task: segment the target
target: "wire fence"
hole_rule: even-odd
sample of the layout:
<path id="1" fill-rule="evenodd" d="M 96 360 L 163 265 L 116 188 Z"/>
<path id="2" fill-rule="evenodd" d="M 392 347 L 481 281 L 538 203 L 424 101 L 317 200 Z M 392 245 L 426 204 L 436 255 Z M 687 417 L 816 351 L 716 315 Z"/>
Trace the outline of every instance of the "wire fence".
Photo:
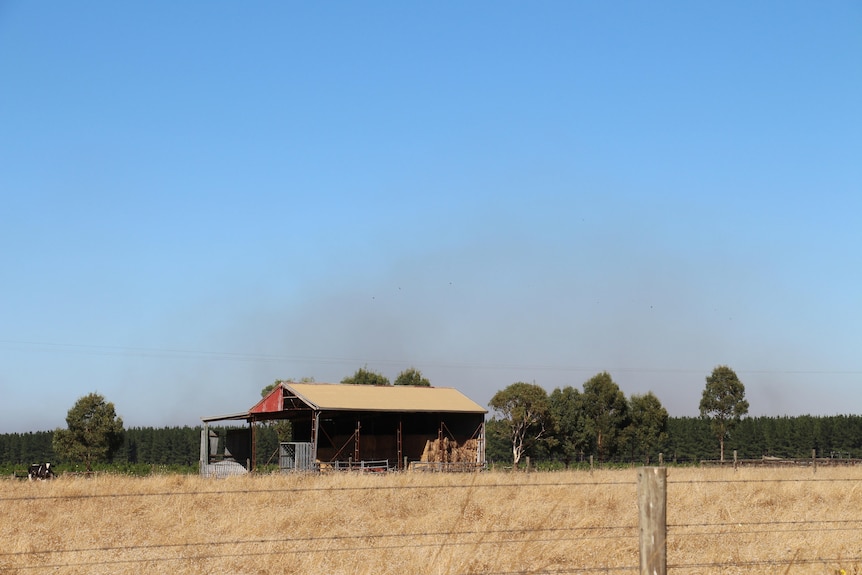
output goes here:
<path id="1" fill-rule="evenodd" d="M 38 539 L 28 539 L 27 529 L 17 530 L 17 541 L 6 540 L 0 551 L 0 573 L 26 573 L 45 568 L 60 573 L 164 571 L 211 572 L 213 562 L 232 560 L 306 558 L 343 555 L 356 561 L 356 573 L 376 573 L 372 558 L 388 552 L 418 552 L 439 560 L 443 553 L 463 547 L 476 556 L 480 550 L 503 557 L 525 548 L 559 551 L 560 556 L 549 562 L 538 558 L 530 568 L 510 568 L 504 563 L 448 568 L 440 560 L 415 571 L 456 575 L 484 573 L 488 575 L 606 573 L 638 573 L 639 516 L 632 496 L 636 487 L 633 473 L 615 472 L 620 480 L 594 480 L 584 472 L 584 478 L 557 480 L 554 473 L 534 474 L 519 481 L 514 473 L 498 482 L 488 473 L 481 483 L 466 479 L 462 483 L 378 485 L 315 485 L 313 480 L 304 485 L 250 487 L 204 483 L 202 489 L 186 489 L 104 493 L 84 490 L 73 494 L 50 494 L 12 489 L 0 491 L 0 507 L 10 519 L 22 510 L 34 518 L 74 501 L 90 501 L 106 509 L 122 498 L 134 509 L 204 498 L 254 498 L 302 500 L 306 496 L 328 497 L 339 493 L 366 499 L 385 491 L 389 497 L 424 496 L 443 491 L 448 498 L 476 498 L 477 489 L 499 499 L 527 491 L 550 491 L 560 499 L 551 506 L 554 515 L 544 517 L 545 522 L 503 527 L 456 525 L 447 528 L 399 531 L 368 529 L 353 533 L 279 534 L 244 537 L 221 533 L 193 541 L 124 542 L 65 546 L 58 538 L 43 546 Z M 742 573 L 770 568 L 845 575 L 862 573 L 862 506 L 837 509 L 829 494 L 847 493 L 859 502 L 862 476 L 834 478 L 810 477 L 711 478 L 706 470 L 703 477 L 668 481 L 667 570 L 673 574 Z M 617 497 L 623 506 L 621 514 L 610 514 L 609 521 L 584 525 L 575 514 L 561 512 L 566 493 L 590 492 L 593 499 Z M 810 516 L 793 519 L 775 518 L 788 491 L 812 493 L 808 506 L 794 511 Z M 691 503 L 680 504 L 694 492 L 699 501 L 715 502 L 706 515 L 690 514 Z M 591 558 L 590 549 L 611 550 L 615 560 Z M 817 547 L 827 538 L 838 551 Z M 747 506 L 738 505 L 742 493 L 748 493 Z M 704 554 L 706 548 L 725 552 Z"/>

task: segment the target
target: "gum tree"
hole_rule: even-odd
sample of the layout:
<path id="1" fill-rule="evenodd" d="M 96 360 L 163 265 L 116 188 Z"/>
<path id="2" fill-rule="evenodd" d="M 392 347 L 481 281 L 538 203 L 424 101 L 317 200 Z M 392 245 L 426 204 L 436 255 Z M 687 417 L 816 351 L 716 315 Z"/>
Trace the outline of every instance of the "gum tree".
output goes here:
<path id="1" fill-rule="evenodd" d="M 375 386 L 390 386 L 391 382 L 382 374 L 368 370 L 367 366 L 358 369 L 352 376 L 345 377 L 341 380 L 341 384 L 377 385 Z"/>
<path id="2" fill-rule="evenodd" d="M 554 389 L 549 397 L 551 409 L 554 418 L 557 443 L 554 448 L 562 458 L 566 467 L 567 467 L 588 449 L 590 444 L 586 434 L 584 418 L 583 403 L 580 391 L 574 387 L 566 386 L 567 387 Z"/>
<path id="3" fill-rule="evenodd" d="M 540 385 L 521 382 L 516 382 L 497 392 L 488 404 L 500 416 L 498 429 L 507 436 L 511 444 L 514 468 L 517 468 L 520 461 L 527 451 L 539 441 L 547 438 L 547 434 L 553 429 L 549 399 L 546 391 Z"/>
<path id="4" fill-rule="evenodd" d="M 394 386 L 410 386 L 431 387 L 430 381 L 422 375 L 421 371 L 413 367 L 411 367 L 401 372 L 400 372 L 394 382 Z"/>
<path id="5" fill-rule="evenodd" d="M 725 441 L 733 428 L 748 411 L 749 404 L 745 397 L 745 388 L 735 372 L 730 367 L 721 365 L 715 368 L 710 376 L 706 377 L 706 384 L 699 406 L 701 417 L 710 421 L 713 432 L 719 441 L 720 451 L 720 460 L 724 462 L 724 449 Z"/>
<path id="6" fill-rule="evenodd" d="M 628 403 L 624 394 L 613 380 L 609 373 L 602 371 L 583 384 L 583 392 L 580 396 L 585 426 L 585 433 L 590 444 L 595 448 L 599 461 L 603 461 L 607 458 L 615 455 L 622 440 L 623 431 L 627 428 L 629 422 Z"/>
<path id="7" fill-rule="evenodd" d="M 79 399 L 69 411 L 66 418 L 67 429 L 57 428 L 54 433 L 53 442 L 54 451 L 62 458 L 71 461 L 79 461 L 85 464 L 88 471 L 92 470 L 92 463 L 110 462 L 116 452 L 123 445 L 124 431 L 122 419 L 117 417 L 113 403 L 105 401 L 104 397 L 96 393 L 91 393 Z"/>
<path id="8" fill-rule="evenodd" d="M 643 395 L 632 395 L 629 399 L 629 411 L 630 423 L 627 434 L 632 446 L 633 454 L 636 450 L 645 456 L 647 465 L 649 463 L 651 454 L 655 448 L 667 439 L 668 413 L 654 393 L 650 391 Z"/>

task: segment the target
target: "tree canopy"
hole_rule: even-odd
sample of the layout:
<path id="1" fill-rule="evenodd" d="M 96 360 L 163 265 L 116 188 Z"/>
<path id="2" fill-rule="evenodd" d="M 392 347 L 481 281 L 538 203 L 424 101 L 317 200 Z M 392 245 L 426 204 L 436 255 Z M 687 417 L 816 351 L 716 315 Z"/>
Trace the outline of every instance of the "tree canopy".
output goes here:
<path id="1" fill-rule="evenodd" d="M 583 403 L 580 391 L 574 387 L 566 386 L 567 387 L 554 389 L 549 398 L 551 411 L 553 415 L 555 426 L 554 432 L 557 438 L 556 451 L 561 457 L 567 468 L 571 461 L 575 461 L 589 449 L 583 414 Z"/>
<path id="2" fill-rule="evenodd" d="M 382 374 L 368 370 L 367 367 L 361 367 L 351 376 L 345 377 L 340 383 L 345 384 L 374 385 L 381 386 L 390 386 L 391 384 L 389 379 Z"/>
<path id="3" fill-rule="evenodd" d="M 699 406 L 701 418 L 710 419 L 712 429 L 719 441 L 720 449 L 720 459 L 724 461 L 724 451 L 725 441 L 729 435 L 732 428 L 740 421 L 741 417 L 748 413 L 749 403 L 745 399 L 745 388 L 735 372 L 730 367 L 722 365 L 715 368 L 710 376 L 706 377 L 706 383 Z"/>
<path id="4" fill-rule="evenodd" d="M 430 387 L 431 385 L 430 381 L 422 375 L 421 371 L 413 367 L 411 367 L 399 373 L 393 384 L 397 386 L 401 385 Z"/>
<path id="5" fill-rule="evenodd" d="M 631 447 L 632 460 L 638 454 L 645 458 L 645 462 L 649 464 L 650 454 L 660 445 L 667 440 L 668 413 L 657 397 L 651 391 L 643 395 L 632 395 L 629 399 L 629 412 L 630 424 L 627 430 L 626 435 Z"/>
<path id="6" fill-rule="evenodd" d="M 104 397 L 96 393 L 91 393 L 79 399 L 69 411 L 66 418 L 67 429 L 58 428 L 54 433 L 53 442 L 54 451 L 63 459 L 85 463 L 88 470 L 92 470 L 92 464 L 111 461 L 114 454 L 123 444 L 124 429 L 122 419 L 116 416 L 114 404 L 106 401 Z"/>
<path id="7" fill-rule="evenodd" d="M 593 445 L 600 461 L 615 455 L 620 445 L 620 433 L 628 424 L 628 405 L 624 394 L 606 371 L 594 376 L 584 384 L 581 396 L 586 435 L 587 440 Z"/>

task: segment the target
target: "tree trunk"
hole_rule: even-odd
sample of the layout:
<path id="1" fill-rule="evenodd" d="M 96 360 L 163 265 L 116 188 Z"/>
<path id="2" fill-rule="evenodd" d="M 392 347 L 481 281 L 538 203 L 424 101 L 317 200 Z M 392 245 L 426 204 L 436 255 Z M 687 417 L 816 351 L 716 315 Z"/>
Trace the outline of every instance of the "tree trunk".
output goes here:
<path id="1" fill-rule="evenodd" d="M 601 430 L 599 431 L 597 435 L 597 449 L 599 460 L 601 463 L 603 460 L 603 452 L 602 439 L 603 439 Z"/>

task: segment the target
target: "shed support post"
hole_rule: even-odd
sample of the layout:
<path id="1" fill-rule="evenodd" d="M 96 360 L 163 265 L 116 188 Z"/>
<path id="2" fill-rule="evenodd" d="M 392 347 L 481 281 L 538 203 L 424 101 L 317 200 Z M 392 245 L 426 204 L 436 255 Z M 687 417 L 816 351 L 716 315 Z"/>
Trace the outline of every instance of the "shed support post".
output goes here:
<path id="1" fill-rule="evenodd" d="M 250 428 L 251 448 L 251 457 L 248 464 L 248 468 L 249 472 L 253 471 L 256 467 L 257 455 L 257 443 L 256 439 L 257 435 L 257 425 L 255 419 L 252 417 L 249 421 Z"/>
<path id="2" fill-rule="evenodd" d="M 356 423 L 356 428 L 354 436 L 354 461 L 361 461 L 360 456 L 360 435 L 361 423 L 359 419 Z"/>
<path id="3" fill-rule="evenodd" d="M 206 475 L 207 465 L 209 462 L 209 424 L 204 421 L 201 431 L 200 458 L 200 466 L 199 470 L 200 474 L 204 476 Z"/>
<path id="4" fill-rule="evenodd" d="M 443 434 L 443 430 L 444 424 L 441 419 L 440 425 L 438 431 L 438 453 L 437 460 L 440 464 L 446 460 L 444 451 Z M 442 468 L 442 464 L 440 467 Z"/>
<path id="5" fill-rule="evenodd" d="M 401 464 L 403 457 L 403 422 L 401 417 L 399 417 L 397 432 L 397 455 L 396 464 L 399 469 L 404 469 Z"/>
<path id="6" fill-rule="evenodd" d="M 312 452 L 311 456 L 313 465 L 317 463 L 318 445 L 318 440 L 320 425 L 320 411 L 314 411 L 313 414 L 311 434 Z"/>
<path id="7" fill-rule="evenodd" d="M 478 444 L 477 455 L 477 466 L 480 471 L 483 468 L 486 462 L 485 455 L 486 446 L 485 425 L 484 420 L 480 426 L 479 440 Z"/>
<path id="8" fill-rule="evenodd" d="M 640 575 L 667 575 L 666 550 L 666 467 L 641 467 L 638 472 L 638 482 L 637 486 L 639 514 L 640 570 Z"/>

